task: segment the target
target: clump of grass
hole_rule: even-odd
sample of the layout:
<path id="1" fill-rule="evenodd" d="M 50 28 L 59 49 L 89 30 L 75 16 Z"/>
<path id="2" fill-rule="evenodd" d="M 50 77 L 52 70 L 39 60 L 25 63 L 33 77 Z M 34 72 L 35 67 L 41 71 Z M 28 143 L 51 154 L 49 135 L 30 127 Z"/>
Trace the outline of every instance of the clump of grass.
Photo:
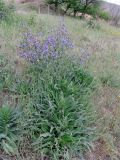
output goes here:
<path id="1" fill-rule="evenodd" d="M 101 83 L 102 81 L 103 86 L 109 86 L 115 88 L 119 88 L 120 87 L 120 83 L 118 79 L 116 77 L 116 80 L 112 74 L 107 74 L 109 75 L 104 75 L 101 77 L 100 78 Z"/>

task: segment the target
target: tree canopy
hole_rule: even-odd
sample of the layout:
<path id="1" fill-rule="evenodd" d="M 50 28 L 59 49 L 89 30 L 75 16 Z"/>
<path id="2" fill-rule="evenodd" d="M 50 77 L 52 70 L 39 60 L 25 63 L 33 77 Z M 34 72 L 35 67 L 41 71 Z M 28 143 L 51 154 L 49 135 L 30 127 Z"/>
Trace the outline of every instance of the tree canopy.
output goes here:
<path id="1" fill-rule="evenodd" d="M 56 10 L 58 10 L 56 9 L 60 6 L 63 6 L 65 10 L 65 14 L 66 13 L 69 11 L 73 12 L 75 16 L 77 12 L 81 12 L 83 14 L 87 13 L 92 14 L 98 13 L 97 12 L 97 11 L 100 5 L 100 0 L 46 0 L 48 4 L 50 4 L 54 5 Z"/>

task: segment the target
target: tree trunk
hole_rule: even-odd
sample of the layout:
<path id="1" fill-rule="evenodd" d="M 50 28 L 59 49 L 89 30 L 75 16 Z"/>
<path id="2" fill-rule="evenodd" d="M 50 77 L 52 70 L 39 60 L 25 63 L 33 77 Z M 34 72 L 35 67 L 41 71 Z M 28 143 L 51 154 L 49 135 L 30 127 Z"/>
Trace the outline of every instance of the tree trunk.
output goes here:
<path id="1" fill-rule="evenodd" d="M 59 4 L 55 3 L 55 10 L 56 14 L 58 10 L 58 5 Z"/>
<path id="2" fill-rule="evenodd" d="M 77 11 L 75 9 L 74 11 L 74 17 L 76 17 L 76 15 Z"/>
<path id="3" fill-rule="evenodd" d="M 69 9 L 70 9 L 70 5 L 67 5 L 66 9 L 64 13 L 66 14 Z"/>

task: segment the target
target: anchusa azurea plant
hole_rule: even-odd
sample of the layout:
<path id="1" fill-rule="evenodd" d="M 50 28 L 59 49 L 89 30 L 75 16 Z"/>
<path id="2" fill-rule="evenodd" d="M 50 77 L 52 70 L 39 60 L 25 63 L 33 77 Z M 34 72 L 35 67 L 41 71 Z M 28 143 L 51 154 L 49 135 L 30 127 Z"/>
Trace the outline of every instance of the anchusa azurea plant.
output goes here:
<path id="1" fill-rule="evenodd" d="M 37 153 L 41 155 L 42 159 L 47 156 L 51 160 L 59 160 L 63 159 L 70 160 L 74 158 L 79 157 L 83 154 L 86 149 L 90 149 L 95 137 L 95 129 L 96 128 L 92 127 L 96 120 L 95 114 L 91 114 L 94 112 L 94 108 L 91 105 L 89 99 L 92 91 L 94 87 L 93 83 L 94 79 L 92 76 L 85 72 L 81 68 L 81 64 L 73 61 L 72 57 L 65 54 L 66 49 L 74 48 L 69 36 L 66 27 L 62 24 L 53 32 L 52 32 L 47 36 L 39 34 L 40 35 L 36 35 L 29 31 L 24 32 L 23 39 L 19 47 L 19 53 L 21 57 L 30 62 L 29 68 L 25 75 L 20 79 L 17 85 L 17 92 L 25 97 L 22 102 L 23 106 L 22 119 L 20 123 L 22 141 L 22 143 L 27 136 L 32 149 Z"/>
<path id="2" fill-rule="evenodd" d="M 54 58 L 55 58 L 61 55 L 65 52 L 65 49 L 73 48 L 73 44 L 69 37 L 69 35 L 66 28 L 64 24 L 63 24 L 59 26 L 59 27 L 46 37 L 47 36 L 41 36 L 41 34 L 36 35 L 31 32 L 32 31 L 26 30 L 23 35 L 23 39 L 21 43 L 20 42 L 19 51 L 20 56 L 29 61 L 34 62 L 43 58 L 49 58 L 47 57 Z"/>

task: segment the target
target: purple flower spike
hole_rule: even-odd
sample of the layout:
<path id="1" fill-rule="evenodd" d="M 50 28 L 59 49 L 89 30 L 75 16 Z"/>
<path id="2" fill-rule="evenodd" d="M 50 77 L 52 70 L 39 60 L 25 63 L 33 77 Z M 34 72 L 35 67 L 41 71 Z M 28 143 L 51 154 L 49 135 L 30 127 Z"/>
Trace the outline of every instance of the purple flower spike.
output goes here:
<path id="1" fill-rule="evenodd" d="M 43 58 L 47 58 L 49 57 L 54 59 L 60 56 L 60 55 L 65 53 L 65 49 L 73 48 L 73 44 L 70 39 L 66 28 L 64 24 L 61 24 L 56 31 L 50 35 L 45 39 L 42 39 L 42 33 L 38 34 L 38 36 L 35 35 L 30 32 L 32 31 L 28 31 L 23 34 L 23 41 L 20 43 L 19 48 L 19 55 L 23 58 L 31 62 L 34 62 L 38 60 Z"/>

